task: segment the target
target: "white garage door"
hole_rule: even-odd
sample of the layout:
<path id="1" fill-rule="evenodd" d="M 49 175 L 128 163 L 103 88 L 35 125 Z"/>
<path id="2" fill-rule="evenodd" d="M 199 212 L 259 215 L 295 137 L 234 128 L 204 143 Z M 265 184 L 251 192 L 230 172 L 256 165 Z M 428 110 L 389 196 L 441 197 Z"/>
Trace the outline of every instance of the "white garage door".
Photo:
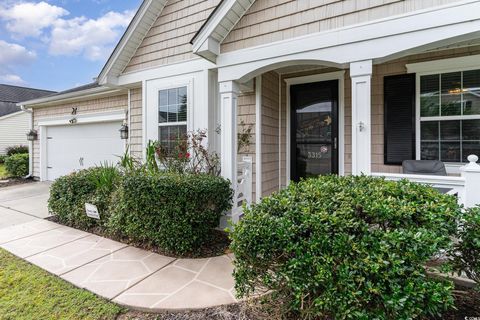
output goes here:
<path id="1" fill-rule="evenodd" d="M 118 157 L 124 153 L 124 142 L 120 138 L 119 128 L 121 127 L 121 122 L 109 122 L 107 123 L 83 124 L 67 126 L 53 126 L 47 128 L 47 180 L 51 181 L 61 176 L 66 175 L 76 170 L 79 170 L 102 164 L 106 161 L 115 164 L 119 161 Z"/>

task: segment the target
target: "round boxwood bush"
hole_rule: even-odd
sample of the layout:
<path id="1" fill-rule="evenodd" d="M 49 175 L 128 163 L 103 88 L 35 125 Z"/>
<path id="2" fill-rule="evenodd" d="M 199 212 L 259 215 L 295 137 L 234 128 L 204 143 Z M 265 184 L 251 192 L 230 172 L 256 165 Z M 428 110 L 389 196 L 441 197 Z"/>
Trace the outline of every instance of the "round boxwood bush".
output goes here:
<path id="1" fill-rule="evenodd" d="M 458 235 L 459 241 L 455 246 L 452 253 L 455 269 L 466 274 L 468 277 L 476 282 L 480 286 L 480 207 L 466 209 Z"/>
<path id="2" fill-rule="evenodd" d="M 450 237 L 456 233 L 456 222 L 461 212 L 455 197 L 441 194 L 429 187 L 404 181 L 392 182 L 365 176 L 325 176 L 319 178 L 293 183 L 286 189 L 245 210 L 244 217 L 231 234 L 232 242 L 231 247 L 236 257 L 234 273 L 237 293 L 242 297 L 265 290 L 271 291 L 275 300 L 285 313 L 296 318 L 377 319 L 408 319 L 430 315 L 437 315 L 452 306 L 451 283 L 429 278 L 424 269 L 425 263 L 441 250 L 449 248 L 452 244 Z"/>
<path id="3" fill-rule="evenodd" d="M 9 156 L 5 159 L 5 167 L 9 175 L 13 177 L 24 177 L 28 175 L 29 171 L 29 155 L 28 153 L 26 154 L 16 154 Z"/>
<path id="4" fill-rule="evenodd" d="M 113 191 L 115 190 L 120 179 L 120 174 L 114 167 L 102 166 L 73 173 L 69 175 L 58 178 L 52 185 L 50 189 L 50 197 L 48 203 L 50 212 L 59 219 L 60 222 L 76 228 L 87 229 L 97 226 L 104 227 L 108 221 Z M 99 210 L 101 219 L 97 220 L 86 216 L 85 207 L 85 203 L 90 203 L 96 205 Z"/>
<path id="5" fill-rule="evenodd" d="M 171 174 L 163 173 L 153 175 L 138 171 L 124 176 L 116 195 L 116 200 L 112 212 L 109 229 L 121 235 L 126 236 L 135 241 L 150 243 L 176 254 L 182 254 L 191 252 L 203 245 L 213 233 L 214 228 L 218 227 L 220 215 L 231 208 L 233 191 L 231 190 L 229 181 L 222 178 L 205 174 Z"/>

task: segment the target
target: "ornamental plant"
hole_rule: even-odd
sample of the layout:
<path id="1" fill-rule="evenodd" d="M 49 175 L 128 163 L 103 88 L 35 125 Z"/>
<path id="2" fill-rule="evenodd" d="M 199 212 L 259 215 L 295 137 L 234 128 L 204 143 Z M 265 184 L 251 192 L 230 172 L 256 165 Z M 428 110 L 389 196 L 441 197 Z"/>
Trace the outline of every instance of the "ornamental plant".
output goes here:
<path id="1" fill-rule="evenodd" d="M 18 154 L 14 154 L 10 156 L 8 156 L 5 160 L 5 167 L 8 173 L 11 177 L 24 177 L 28 175 L 29 171 L 29 154 L 27 153 L 20 153 Z"/>
<path id="2" fill-rule="evenodd" d="M 207 130 L 198 130 L 190 132 L 186 135 L 178 138 L 173 148 L 174 149 L 169 149 L 159 143 L 156 144 L 156 154 L 162 168 L 168 172 L 179 173 L 200 174 L 205 173 L 216 176 L 220 175 L 220 157 L 214 152 L 209 151 L 206 143 L 207 135 Z"/>
<path id="3" fill-rule="evenodd" d="M 451 253 L 454 267 L 459 273 L 465 273 L 469 278 L 473 280 L 480 286 L 480 207 L 476 207 L 467 209 L 462 220 L 458 236 L 459 239 Z"/>
<path id="4" fill-rule="evenodd" d="M 365 176 L 325 176 L 290 184 L 288 188 L 262 200 L 260 203 L 244 210 L 244 216 L 231 234 L 232 243 L 231 248 L 235 256 L 235 287 L 240 298 L 256 293 L 269 292 L 285 316 L 300 319 L 408 319 L 439 315 L 453 305 L 451 282 L 427 277 L 424 264 L 441 251 L 451 248 L 461 210 L 455 197 L 441 194 L 430 187 L 405 181 L 396 182 Z"/>

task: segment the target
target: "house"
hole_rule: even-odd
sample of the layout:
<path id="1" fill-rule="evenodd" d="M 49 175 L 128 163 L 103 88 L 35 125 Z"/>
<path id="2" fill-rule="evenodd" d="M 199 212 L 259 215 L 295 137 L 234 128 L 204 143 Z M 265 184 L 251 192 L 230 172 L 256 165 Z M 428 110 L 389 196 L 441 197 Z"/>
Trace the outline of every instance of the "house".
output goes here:
<path id="1" fill-rule="evenodd" d="M 0 84 L 0 155 L 4 155 L 6 152 L 6 147 L 18 145 L 27 145 L 27 139 L 26 134 L 29 130 L 30 126 L 30 116 L 21 110 L 17 103 L 29 99 L 35 99 L 55 93 L 52 91 L 42 90 L 16 86 L 3 84 Z"/>
<path id="2" fill-rule="evenodd" d="M 40 136 L 34 144 L 33 175 L 42 180 L 50 180 L 76 169 L 113 159 L 127 148 L 132 155 L 142 158 L 148 140 L 158 140 L 167 146 L 181 133 L 197 129 L 208 129 L 210 148 L 221 154 L 222 175 L 237 184 L 246 172 L 252 178 L 251 185 L 240 184 L 254 200 L 266 196 L 299 178 L 324 174 L 379 174 L 397 177 L 402 174 L 401 163 L 407 159 L 437 159 L 446 163 L 449 174 L 458 175 L 469 154 L 480 154 L 480 4 L 478 0 L 206 0 L 145 0 L 94 84 L 23 103 L 24 107 L 33 110 L 33 123 Z M 244 125 L 253 127 L 251 145 L 240 153 L 237 149 L 237 135 Z M 466 177 L 451 176 L 440 184 L 465 188 Z M 129 127 L 129 138 L 123 142 L 118 132 L 123 122 Z"/>

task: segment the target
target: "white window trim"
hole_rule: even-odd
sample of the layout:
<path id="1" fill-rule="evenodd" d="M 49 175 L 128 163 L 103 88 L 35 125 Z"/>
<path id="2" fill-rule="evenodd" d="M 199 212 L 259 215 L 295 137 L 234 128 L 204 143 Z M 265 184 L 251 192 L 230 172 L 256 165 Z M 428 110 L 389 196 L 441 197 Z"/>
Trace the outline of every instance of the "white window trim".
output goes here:
<path id="1" fill-rule="evenodd" d="M 480 55 L 473 55 L 469 56 L 437 60 L 411 64 L 407 64 L 406 66 L 408 73 L 416 73 L 416 90 L 415 94 L 416 108 L 415 112 L 416 132 L 416 159 L 421 160 L 421 120 L 429 121 L 467 120 L 480 119 L 480 115 L 454 116 L 449 116 L 421 117 L 420 110 L 420 103 L 421 99 L 420 94 L 420 80 L 422 76 L 437 74 L 441 74 L 453 72 L 460 72 L 480 69 Z M 447 162 L 445 165 L 448 173 L 453 174 L 459 174 L 460 170 L 459 169 L 465 164 L 461 162 Z"/>
<path id="2" fill-rule="evenodd" d="M 341 176 L 345 175 L 345 97 L 345 70 L 340 71 L 293 78 L 284 79 L 287 85 L 286 90 L 286 96 L 287 100 L 286 107 L 286 133 L 287 137 L 286 154 L 286 183 L 289 184 L 291 180 L 291 123 L 290 125 L 291 114 L 290 87 L 293 85 L 334 80 L 338 80 L 338 88 L 339 92 L 338 99 L 338 147 L 338 174 Z"/>

